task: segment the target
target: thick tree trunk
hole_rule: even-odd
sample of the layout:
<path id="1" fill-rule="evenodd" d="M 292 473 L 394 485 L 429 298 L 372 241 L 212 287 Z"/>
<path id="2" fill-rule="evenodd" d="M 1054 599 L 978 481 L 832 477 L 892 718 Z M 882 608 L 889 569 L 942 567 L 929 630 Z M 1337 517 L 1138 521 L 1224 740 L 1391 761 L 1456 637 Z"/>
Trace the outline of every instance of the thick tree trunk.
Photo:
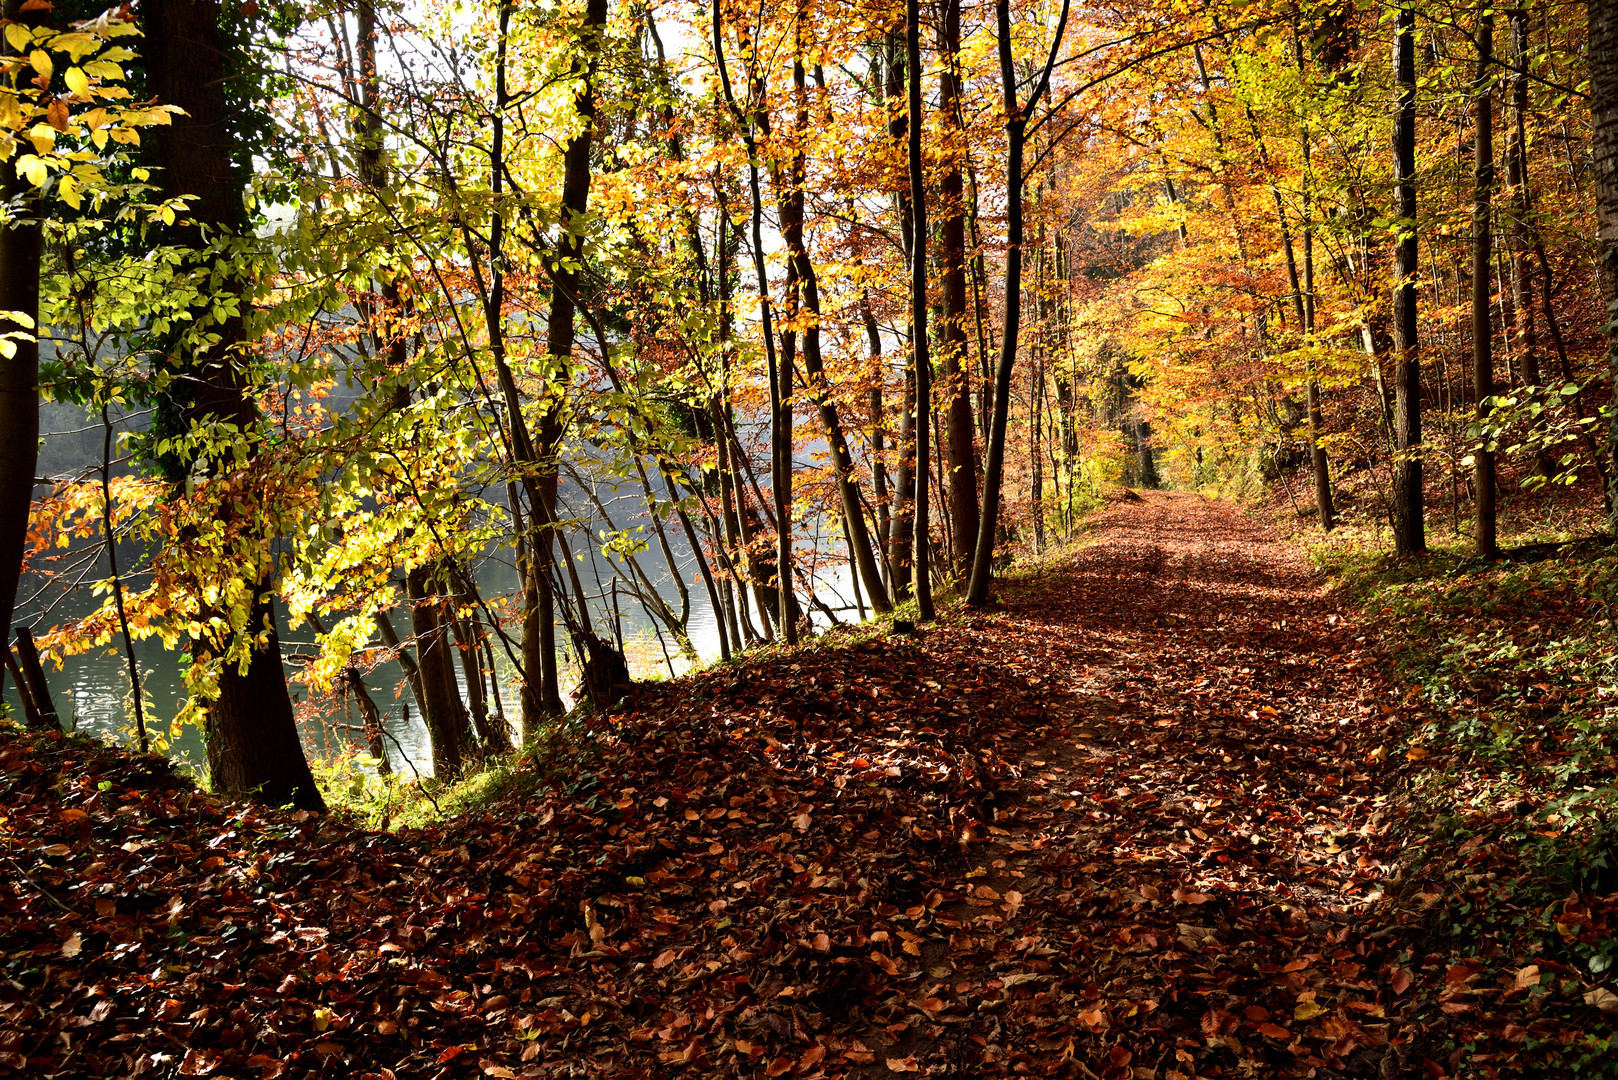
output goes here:
<path id="1" fill-rule="evenodd" d="M 962 124 L 963 79 L 960 69 L 961 27 L 961 0 L 943 0 L 938 30 L 943 69 L 940 75 L 940 112 L 951 143 L 949 162 L 942 179 L 940 197 L 943 217 L 939 235 L 943 314 L 938 332 L 947 425 L 943 449 L 948 478 L 948 515 L 955 538 L 955 572 L 963 581 L 970 578 L 972 551 L 978 529 L 977 463 L 969 370 L 969 340 L 967 328 L 966 202 L 961 160 L 966 140 Z"/>
<path id="2" fill-rule="evenodd" d="M 0 332 L 26 334 L 10 340 L 15 350 L 10 357 L 0 357 L 0 645 L 12 621 L 29 521 L 38 450 L 38 347 L 35 326 L 0 323 Z M 0 169 L 0 199 L 13 208 L 14 215 L 0 230 L 0 311 L 16 312 L 37 321 L 40 297 L 39 276 L 42 251 L 42 227 L 35 198 L 27 179 L 18 175 L 12 162 Z M 4 17 L 29 24 L 38 20 L 44 12 L 21 13 L 22 0 L 9 0 L 3 5 Z M 0 55 L 12 57 L 16 52 L 9 43 L 2 43 Z M 4 671 L 0 668 L 0 689 L 4 689 Z"/>
<path id="3" fill-rule="evenodd" d="M 217 0 L 149 4 L 141 10 L 145 25 L 144 51 L 150 91 L 158 100 L 184 110 L 167 126 L 154 129 L 163 197 L 192 196 L 191 213 L 200 224 L 231 234 L 245 225 L 241 190 L 231 166 L 228 121 L 223 90 L 225 66 Z M 207 704 L 206 732 L 211 784 L 219 793 L 251 797 L 276 805 L 290 802 L 303 809 L 324 810 L 298 735 L 269 596 L 261 586 L 250 625 L 259 635 L 245 671 L 226 661 L 215 700 Z M 220 341 L 205 352 L 177 359 L 188 368 L 191 398 L 187 403 L 190 420 L 230 422 L 246 432 L 257 422 L 256 408 L 232 353 L 246 344 L 245 328 L 238 318 L 219 327 Z M 217 657 L 227 643 L 198 640 L 193 649 L 198 661 Z M 190 241 L 202 245 L 201 230 L 188 230 Z"/>
<path id="4" fill-rule="evenodd" d="M 10 339 L 15 350 L 10 357 L 0 357 L 0 631 L 11 625 L 26 541 L 37 462 L 38 434 L 38 345 L 33 336 L 36 328 L 7 323 L 0 330 L 28 335 Z M 34 199 L 27 193 L 28 183 L 7 165 L 1 198 L 20 208 L 20 215 L 0 231 L 0 311 L 14 311 L 37 320 L 40 296 L 39 275 L 42 246 L 40 222 L 26 216 L 37 213 Z"/>
<path id="5" fill-rule="evenodd" d="M 1492 231 L 1491 204 L 1495 170 L 1493 147 L 1492 79 L 1489 66 L 1492 53 L 1494 15 L 1491 7 L 1480 11 L 1477 30 L 1477 58 L 1474 101 L 1475 151 L 1472 268 L 1473 404 L 1478 423 L 1487 423 L 1494 387 L 1491 310 L 1492 302 Z M 1474 535 L 1477 554 L 1486 560 L 1498 557 L 1495 454 L 1486 433 L 1474 453 L 1475 516 Z"/>
<path id="6" fill-rule="evenodd" d="M 1396 116 L 1393 142 L 1399 233 L 1395 248 L 1393 313 L 1393 342 L 1395 369 L 1394 429 L 1398 457 L 1394 465 L 1393 526 L 1396 553 L 1409 557 L 1425 551 L 1420 372 L 1417 313 L 1416 276 L 1419 271 L 1416 229 L 1415 142 L 1416 134 L 1414 8 L 1407 6 L 1398 9 L 1395 54 L 1398 111 Z"/>
<path id="7" fill-rule="evenodd" d="M 206 732 L 209 784 L 215 792 L 254 799 L 272 806 L 294 805 L 299 809 L 324 810 L 324 804 L 309 769 L 295 723 L 284 672 L 280 660 L 273 608 L 265 595 L 254 614 L 253 625 L 267 631 L 269 645 L 256 648 L 244 673 L 234 662 L 226 661 L 220 675 L 218 697 L 208 705 Z"/>
<path id="8" fill-rule="evenodd" d="M 1591 158 L 1595 176 L 1597 223 L 1597 265 L 1602 297 L 1609 311 L 1609 326 L 1613 325 L 1611 312 L 1618 301 L 1618 0 L 1587 0 L 1591 125 Z M 1609 526 L 1614 535 L 1618 535 L 1618 409 L 1613 410 L 1604 452 L 1608 482 Z M 1618 387 L 1618 339 L 1609 335 L 1609 369 L 1613 385 Z"/>

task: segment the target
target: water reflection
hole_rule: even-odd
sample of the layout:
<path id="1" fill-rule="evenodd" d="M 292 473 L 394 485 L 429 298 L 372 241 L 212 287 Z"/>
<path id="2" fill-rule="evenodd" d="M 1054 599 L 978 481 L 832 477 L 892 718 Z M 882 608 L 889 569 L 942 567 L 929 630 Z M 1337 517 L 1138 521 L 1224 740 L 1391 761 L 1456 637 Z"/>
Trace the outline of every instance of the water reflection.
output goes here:
<path id="1" fill-rule="evenodd" d="M 646 519 L 643 502 L 604 483 L 593 496 L 564 480 L 559 497 L 582 520 L 599 524 L 589 505 L 605 506 L 620 527 L 640 528 L 649 547 L 637 557 L 669 609 L 679 612 L 682 600 L 673 574 L 686 583 L 686 633 L 702 664 L 721 656 L 717 620 L 682 529 L 672 521 L 660 542 Z M 664 626 L 646 613 L 628 586 L 610 586 L 619 565 L 579 529 L 569 534 L 581 581 L 599 590 L 589 598 L 591 618 L 601 636 L 621 639 L 634 678 L 655 679 L 683 673 L 693 664 Z M 63 726 L 127 745 L 135 744 L 128 669 L 120 638 L 105 648 L 46 665 L 46 674 Z M 89 565 L 77 585 L 44 587 L 39 577 L 23 580 L 15 622 L 40 630 L 83 617 L 101 605 L 92 586 L 106 575 L 105 555 L 97 537 L 52 554 L 60 565 Z M 367 690 L 383 715 L 386 747 L 397 772 L 431 774 L 431 753 L 426 730 L 399 665 L 391 660 L 364 674 Z M 101 462 L 103 431 L 74 406 L 47 402 L 41 409 L 43 440 L 39 469 L 41 476 L 83 476 Z M 289 681 L 302 718 L 300 728 L 308 753 L 322 759 L 363 746 L 358 709 L 338 701 L 309 701 L 295 663 L 287 663 Z M 166 734 L 183 701 L 186 655 L 152 638 L 135 644 L 149 729 Z M 810 534 L 800 534 L 797 547 L 818 600 L 842 619 L 857 617 L 841 540 L 829 536 L 817 523 Z M 485 599 L 515 594 L 519 578 L 506 550 L 493 548 L 475 563 L 474 580 Z M 515 667 L 496 639 L 494 685 L 513 729 L 518 721 L 520 690 Z M 183 764 L 198 766 L 206 759 L 200 730 L 190 726 L 173 733 L 168 753 Z M 284 657 L 314 654 L 314 634 L 307 625 L 291 630 L 277 605 Z M 119 544 L 119 565 L 125 572 L 144 563 L 139 544 Z M 19 716 L 21 703 L 9 677 L 3 698 Z M 394 629 L 409 639 L 408 613 L 395 610 Z M 578 677 L 570 668 L 563 678 L 563 696 L 570 699 Z M 143 418 L 113 419 L 120 431 L 143 427 Z M 830 622 L 821 610 L 804 605 L 816 626 Z M 468 700 L 463 671 L 455 664 L 462 700 Z M 661 553 L 664 541 L 675 560 L 672 572 Z M 811 444 L 806 451 L 811 457 L 823 448 Z"/>
<path id="2" fill-rule="evenodd" d="M 46 674 L 63 726 L 128 746 L 136 744 L 127 663 L 118 638 L 107 647 L 64 659 L 60 670 L 47 658 Z M 399 664 L 388 660 L 365 674 L 366 688 L 382 713 L 389 755 L 398 773 L 431 775 L 431 752 L 426 730 Z M 638 680 L 665 678 L 686 672 L 693 664 L 672 636 L 620 587 L 617 607 L 619 626 L 632 675 Z M 149 729 L 166 734 L 184 698 L 185 652 L 168 650 L 155 637 L 135 644 Z M 287 664 L 288 679 L 303 718 L 300 727 L 308 753 L 323 759 L 364 746 L 357 734 L 362 718 L 352 702 L 307 703 L 308 689 L 296 679 L 300 667 Z M 688 584 L 687 634 L 702 664 L 721 656 L 716 618 L 703 586 Z M 847 563 L 830 561 L 822 552 L 812 580 L 816 596 L 842 619 L 854 618 Z M 42 617 L 39 609 L 19 612 L 19 624 L 39 618 L 46 627 L 84 616 L 100 605 L 87 583 L 50 598 L 50 615 Z M 493 685 L 516 737 L 521 685 L 499 639 L 495 639 Z M 514 590 L 516 574 L 510 564 L 491 556 L 479 564 L 476 579 L 480 592 L 488 599 Z M 167 752 L 185 765 L 200 766 L 205 757 L 200 730 L 190 725 L 177 731 Z M 317 646 L 308 625 L 287 631 L 284 610 L 278 610 L 284 656 L 311 655 Z M 613 606 L 610 596 L 591 599 L 592 616 L 602 637 L 612 636 Z M 678 593 L 667 573 L 656 585 L 665 602 L 678 610 Z M 604 582 L 612 577 L 606 557 L 593 549 L 586 557 Z M 685 576 L 695 576 L 695 566 L 687 547 L 674 549 Z M 570 704 L 578 676 L 571 666 L 563 672 L 563 691 Z M 9 677 L 4 699 L 20 716 L 20 701 Z M 408 641 L 407 615 L 396 610 L 393 624 Z M 456 679 L 464 701 L 468 698 L 464 674 L 456 664 Z M 818 627 L 828 625 L 827 617 L 816 609 L 810 614 Z M 19 592 L 24 598 L 39 590 L 37 579 Z M 139 552 L 120 553 L 127 566 Z M 499 715 L 491 698 L 490 718 Z"/>

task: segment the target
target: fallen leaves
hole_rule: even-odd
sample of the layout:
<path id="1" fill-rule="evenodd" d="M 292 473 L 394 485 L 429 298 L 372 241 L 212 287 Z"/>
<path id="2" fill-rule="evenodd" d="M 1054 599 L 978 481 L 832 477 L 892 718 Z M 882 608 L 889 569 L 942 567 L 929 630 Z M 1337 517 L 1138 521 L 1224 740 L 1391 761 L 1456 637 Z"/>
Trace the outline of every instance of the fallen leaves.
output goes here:
<path id="1" fill-rule="evenodd" d="M 292 1075 L 549 1077 L 574 1068 L 602 1076 L 843 1076 L 856 1069 L 977 1076 L 1093 1073 L 1101 1078 L 1433 1074 L 1444 1038 L 1472 1039 L 1507 1072 L 1512 1055 L 1569 1031 L 1528 1010 L 1543 997 L 1598 1019 L 1618 998 L 1555 957 L 1439 955 L 1423 945 L 1422 921 L 1445 904 L 1449 887 L 1423 881 L 1397 902 L 1382 898 L 1397 760 L 1375 770 L 1373 748 L 1407 745 L 1389 694 L 1301 563 L 1222 507 L 1157 496 L 1098 520 L 1095 544 L 1004 589 L 1002 611 L 938 624 L 916 639 L 831 638 L 669 684 L 582 741 L 560 784 L 433 830 L 389 836 L 222 803 L 81 741 L 0 734 L 1 792 L 24 876 L 0 875 L 0 965 L 0 1063 L 38 1076 L 76 1067 L 88 1074 Z M 1569 949 L 1607 933 L 1618 909 L 1570 897 L 1548 938 Z M 1174 625 L 1150 616 L 1172 602 Z"/>

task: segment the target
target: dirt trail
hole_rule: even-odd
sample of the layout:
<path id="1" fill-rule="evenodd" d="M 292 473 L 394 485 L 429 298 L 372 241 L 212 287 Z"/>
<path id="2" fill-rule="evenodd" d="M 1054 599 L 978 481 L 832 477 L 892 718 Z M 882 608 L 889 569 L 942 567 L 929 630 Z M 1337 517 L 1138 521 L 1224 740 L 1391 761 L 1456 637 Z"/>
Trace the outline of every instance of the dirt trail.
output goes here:
<path id="1" fill-rule="evenodd" d="M 1009 996 L 989 1052 L 976 1064 L 1080 1075 L 1153 1076 L 1375 1071 L 1403 1066 L 1406 1052 L 1390 1019 L 1403 980 L 1395 968 L 1370 958 L 1354 913 L 1376 894 L 1383 874 L 1384 793 L 1373 757 L 1397 702 L 1342 612 L 1300 554 L 1231 506 L 1188 495 L 1149 494 L 1090 519 L 1083 548 L 1006 586 L 998 628 L 1018 674 L 1037 687 L 1054 721 L 1043 740 L 1023 744 L 1024 785 L 996 811 L 988 846 L 955 887 L 970 899 L 940 909 L 942 924 L 959 923 L 946 954 L 959 971 L 942 980 L 981 1011 L 984 992 L 1031 984 L 1040 991 L 1027 1001 Z"/>

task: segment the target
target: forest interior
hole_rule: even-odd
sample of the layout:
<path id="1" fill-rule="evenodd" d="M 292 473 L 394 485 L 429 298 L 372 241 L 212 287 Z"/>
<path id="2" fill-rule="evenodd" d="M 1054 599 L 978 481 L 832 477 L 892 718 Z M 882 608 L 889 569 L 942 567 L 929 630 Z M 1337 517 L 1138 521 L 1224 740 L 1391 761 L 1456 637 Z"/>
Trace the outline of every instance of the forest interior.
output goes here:
<path id="1" fill-rule="evenodd" d="M 269 0 L 0 0 L 0 1076 L 112 1078 L 839 1077 L 1618 1077 L 1618 379 L 1618 0 L 1460 4 L 1435 0 Z"/>

